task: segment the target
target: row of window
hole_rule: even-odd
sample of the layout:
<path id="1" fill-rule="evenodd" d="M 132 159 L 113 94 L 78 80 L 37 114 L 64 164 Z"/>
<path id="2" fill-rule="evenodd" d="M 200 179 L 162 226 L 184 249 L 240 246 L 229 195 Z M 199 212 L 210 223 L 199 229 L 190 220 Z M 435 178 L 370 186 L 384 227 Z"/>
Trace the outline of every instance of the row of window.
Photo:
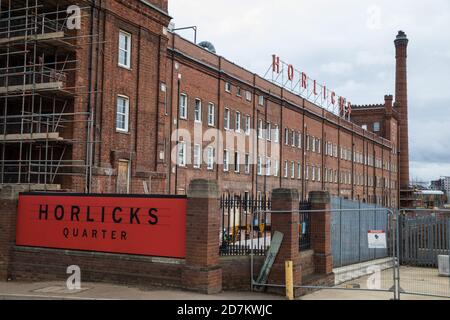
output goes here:
<path id="1" fill-rule="evenodd" d="M 229 82 L 225 82 L 225 92 L 232 94 L 233 85 Z M 252 100 L 252 94 L 250 91 L 246 90 L 245 93 L 245 99 L 249 102 L 253 101 Z M 260 95 L 258 97 L 258 105 L 260 106 L 264 106 L 265 100 L 264 96 Z M 236 96 L 238 97 L 242 97 L 242 93 L 243 91 L 241 87 L 237 86 L 236 89 Z"/>
<path id="2" fill-rule="evenodd" d="M 234 172 L 239 173 L 243 172 L 246 174 L 251 174 L 251 154 L 243 154 L 244 162 L 241 162 L 241 152 L 234 152 L 233 160 L 231 160 L 231 154 L 229 150 L 224 150 L 223 157 L 223 168 L 224 172 L 229 172 L 231 164 L 233 164 Z M 257 157 L 257 174 L 260 176 L 270 176 L 279 177 L 279 161 L 268 158 Z M 302 165 L 298 162 L 285 160 L 284 165 L 284 178 L 298 179 L 302 180 Z M 320 167 L 306 165 L 304 175 L 306 180 L 321 182 L 322 176 Z M 366 185 L 370 187 L 374 187 L 374 179 L 370 175 L 369 177 L 355 173 L 353 180 L 354 186 L 362 186 Z M 193 167 L 197 169 L 201 168 L 203 161 L 202 157 L 203 153 L 202 147 L 198 144 L 195 144 L 193 150 Z M 182 167 L 187 167 L 187 146 L 185 142 L 181 142 L 178 146 L 178 165 Z M 213 170 L 216 156 L 215 148 L 210 146 L 206 150 L 206 164 L 208 170 Z M 324 182 L 329 183 L 338 183 L 338 170 L 325 168 L 324 175 Z M 352 185 L 351 172 L 341 172 L 339 182 L 342 184 Z M 389 181 L 385 179 L 384 187 L 389 188 Z M 382 180 L 378 179 L 377 187 L 382 187 Z M 396 186 L 391 184 L 391 188 Z"/>
<path id="3" fill-rule="evenodd" d="M 391 171 L 396 172 L 397 166 L 387 161 L 383 162 L 380 158 L 374 160 L 373 156 L 366 156 L 360 152 L 354 152 L 352 157 L 352 151 L 342 147 L 340 149 L 340 156 L 341 160 L 350 161 L 354 159 L 355 163 L 364 164 L 378 168 Z M 129 128 L 129 98 L 125 96 L 119 95 L 117 101 L 116 129 L 120 132 L 128 132 Z M 268 122 L 264 125 L 263 120 L 258 120 L 258 137 L 261 139 L 266 139 L 275 143 L 279 143 L 279 125 Z M 285 131 L 285 144 L 293 147 L 302 148 L 302 133 L 286 128 Z M 246 135 L 250 134 L 252 119 L 250 115 L 245 115 L 243 120 L 240 112 L 235 112 L 235 128 L 236 132 L 241 132 L 242 121 L 244 123 L 244 127 L 243 131 Z M 307 135 L 307 151 L 321 153 L 321 139 Z M 337 158 L 338 145 L 327 142 L 325 148 L 325 155 Z M 215 105 L 209 102 L 208 107 L 208 125 L 214 126 L 215 112 Z M 195 121 L 202 122 L 202 104 L 200 99 L 196 99 L 195 114 Z M 231 109 L 225 109 L 225 128 L 231 131 Z"/>

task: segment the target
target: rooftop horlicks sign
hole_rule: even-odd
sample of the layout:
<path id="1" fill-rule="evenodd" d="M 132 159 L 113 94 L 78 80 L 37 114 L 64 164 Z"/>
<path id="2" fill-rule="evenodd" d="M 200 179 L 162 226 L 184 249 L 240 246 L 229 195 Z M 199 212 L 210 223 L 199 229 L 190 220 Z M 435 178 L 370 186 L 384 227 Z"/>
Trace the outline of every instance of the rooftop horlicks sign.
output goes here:
<path id="1" fill-rule="evenodd" d="M 281 60 L 279 56 L 273 54 L 272 59 L 272 63 L 264 78 L 286 89 L 315 104 L 346 119 L 350 119 L 352 111 L 351 103 L 346 98 L 337 95 L 335 91 L 328 89 L 326 85 L 320 84 L 315 80 L 310 78 L 305 72 L 297 70 L 292 64 L 288 64 Z"/>

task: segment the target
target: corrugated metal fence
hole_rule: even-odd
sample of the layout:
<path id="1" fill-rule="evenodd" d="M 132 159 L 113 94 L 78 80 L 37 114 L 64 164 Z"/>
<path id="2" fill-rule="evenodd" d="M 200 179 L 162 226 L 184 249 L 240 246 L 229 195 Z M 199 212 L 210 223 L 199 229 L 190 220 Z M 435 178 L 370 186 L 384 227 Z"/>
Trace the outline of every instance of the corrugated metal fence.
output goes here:
<path id="1" fill-rule="evenodd" d="M 334 266 L 336 268 L 387 257 L 389 256 L 389 249 L 369 249 L 368 244 L 368 230 L 383 230 L 387 232 L 389 247 L 389 221 L 390 217 L 388 209 L 372 204 L 368 204 L 356 201 L 352 201 L 337 197 L 331 197 L 331 210 L 344 210 L 342 211 L 332 211 L 332 247 Z"/>

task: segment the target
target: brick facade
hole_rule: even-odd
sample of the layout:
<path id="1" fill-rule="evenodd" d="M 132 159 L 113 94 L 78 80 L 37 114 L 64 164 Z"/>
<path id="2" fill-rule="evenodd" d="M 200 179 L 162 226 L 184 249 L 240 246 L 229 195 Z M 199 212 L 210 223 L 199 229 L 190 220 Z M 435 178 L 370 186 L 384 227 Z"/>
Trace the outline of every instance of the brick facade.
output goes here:
<path id="1" fill-rule="evenodd" d="M 134 0 L 113 0 L 99 3 L 84 12 L 80 34 L 91 34 L 96 41 L 90 41 L 85 37 L 77 38 L 75 56 L 79 64 L 74 77 L 74 86 L 89 95 L 74 96 L 73 108 L 76 113 L 92 112 L 92 130 L 88 130 L 84 121 L 75 121 L 71 129 L 73 141 L 89 141 L 88 146 L 75 142 L 68 157 L 88 167 L 57 179 L 62 189 L 75 192 L 120 193 L 186 194 L 188 186 L 193 179 L 215 179 L 223 192 L 265 194 L 276 188 L 296 188 L 302 199 L 306 199 L 310 191 L 325 190 L 336 196 L 397 207 L 399 189 L 398 174 L 400 168 L 396 151 L 402 149 L 397 145 L 405 142 L 405 137 L 398 139 L 399 128 L 405 128 L 405 76 L 406 63 L 400 42 L 396 42 L 398 50 L 397 95 L 396 105 L 388 95 L 385 104 L 373 109 L 355 108 L 353 122 L 348 121 L 315 105 L 284 89 L 168 31 L 170 17 L 167 13 L 167 1 L 147 1 L 150 5 Z M 200 140 L 203 156 L 201 168 L 193 168 L 193 153 L 188 154 L 187 166 L 176 166 L 176 142 L 184 139 L 183 134 L 174 135 L 175 129 L 184 129 L 193 138 L 195 130 L 217 129 L 223 135 L 233 135 L 245 142 L 244 146 L 233 144 L 223 147 L 218 139 Z M 116 131 L 116 106 L 119 95 L 129 100 L 128 132 Z M 131 37 L 130 68 L 119 67 L 119 32 L 125 32 Z M 229 151 L 230 170 L 225 171 L 221 161 L 208 170 L 205 160 L 207 146 L 215 147 L 215 160 L 222 160 L 224 148 Z M 246 136 L 244 129 L 248 115 L 251 129 L 257 130 L 261 122 L 264 129 L 272 129 L 271 137 Z M 376 133 L 360 128 L 365 120 L 380 121 L 382 130 Z M 180 94 L 187 96 L 187 116 L 184 120 L 179 114 Z M 202 102 L 201 122 L 195 122 L 194 108 L 196 100 Z M 214 105 L 214 117 L 212 123 L 208 123 L 208 104 Z M 229 110 L 230 129 L 225 128 L 224 118 L 225 110 Z M 247 153 L 253 163 L 246 173 L 244 161 Z M 235 151 L 240 155 L 240 170 L 234 166 Z M 262 172 L 258 172 L 257 160 L 260 156 Z M 241 118 L 240 128 L 235 127 L 238 114 Z M 187 141 L 191 151 L 196 141 Z M 120 179 L 120 164 L 126 165 Z M 274 137 L 278 127 L 278 140 Z"/>

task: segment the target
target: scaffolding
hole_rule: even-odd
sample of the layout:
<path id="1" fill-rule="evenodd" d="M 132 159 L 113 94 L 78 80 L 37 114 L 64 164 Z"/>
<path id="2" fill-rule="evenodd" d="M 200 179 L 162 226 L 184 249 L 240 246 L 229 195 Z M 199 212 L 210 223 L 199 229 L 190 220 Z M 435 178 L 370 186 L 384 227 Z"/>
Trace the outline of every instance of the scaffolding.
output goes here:
<path id="1" fill-rule="evenodd" d="M 91 164 L 85 156 L 79 157 L 74 150 L 89 150 L 90 140 L 90 133 L 78 135 L 81 125 L 89 130 L 92 117 L 89 110 L 76 107 L 90 94 L 86 87 L 76 87 L 79 64 L 77 56 L 80 51 L 79 39 L 93 36 L 89 34 L 83 35 L 81 30 L 71 30 L 67 22 L 70 16 L 66 9 L 75 1 L 53 0 L 0 0 L 0 188 L 6 186 L 25 186 L 32 190 L 68 190 L 72 189 L 70 176 L 81 176 L 87 182 Z"/>

